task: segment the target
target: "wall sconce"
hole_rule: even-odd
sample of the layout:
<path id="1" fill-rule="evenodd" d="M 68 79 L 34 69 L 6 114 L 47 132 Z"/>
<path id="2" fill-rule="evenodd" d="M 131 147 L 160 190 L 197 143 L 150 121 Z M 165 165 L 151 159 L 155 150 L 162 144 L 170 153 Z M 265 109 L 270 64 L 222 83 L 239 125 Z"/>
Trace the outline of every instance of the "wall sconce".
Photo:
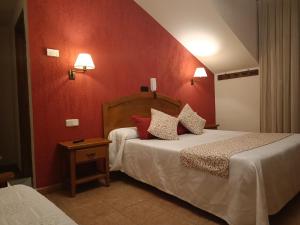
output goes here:
<path id="1" fill-rule="evenodd" d="M 194 85 L 194 82 L 198 80 L 200 79 L 198 78 L 207 77 L 207 72 L 206 74 L 205 68 L 201 67 L 197 68 L 196 68 L 193 78 L 191 80 L 191 85 Z"/>
<path id="2" fill-rule="evenodd" d="M 157 90 L 157 85 L 156 78 L 150 78 L 150 89 L 152 93 L 153 91 L 154 97 L 155 99 L 157 96 L 156 92 Z"/>
<path id="3" fill-rule="evenodd" d="M 86 53 L 80 53 L 77 58 L 74 65 L 74 69 L 69 70 L 68 75 L 69 73 L 69 79 L 71 80 L 75 80 L 75 74 L 78 73 L 84 73 L 88 70 L 95 69 L 95 66 L 92 59 L 91 55 Z"/>

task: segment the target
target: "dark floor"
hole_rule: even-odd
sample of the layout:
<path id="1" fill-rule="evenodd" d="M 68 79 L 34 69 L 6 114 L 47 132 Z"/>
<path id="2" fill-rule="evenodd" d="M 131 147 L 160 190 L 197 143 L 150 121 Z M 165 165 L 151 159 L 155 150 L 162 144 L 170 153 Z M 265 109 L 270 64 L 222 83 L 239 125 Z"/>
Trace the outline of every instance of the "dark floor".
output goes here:
<path id="1" fill-rule="evenodd" d="M 80 225 L 213 225 L 226 224 L 224 221 L 212 215 L 194 207 L 178 199 L 149 186 L 136 181 L 126 176 L 116 176 L 112 181 L 110 187 L 89 187 L 85 190 L 77 194 L 75 198 L 70 198 L 67 191 L 61 191 L 45 195 L 47 198 L 53 202 Z M 270 218 L 270 225 L 300 225 L 300 195 L 290 202 L 281 212 Z"/>

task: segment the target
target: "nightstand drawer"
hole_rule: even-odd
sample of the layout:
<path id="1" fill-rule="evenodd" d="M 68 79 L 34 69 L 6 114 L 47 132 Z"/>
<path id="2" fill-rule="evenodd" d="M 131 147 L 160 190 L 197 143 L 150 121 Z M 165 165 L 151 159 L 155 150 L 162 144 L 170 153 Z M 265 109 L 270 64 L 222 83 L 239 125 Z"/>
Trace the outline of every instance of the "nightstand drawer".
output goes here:
<path id="1" fill-rule="evenodd" d="M 92 160 L 96 160 L 97 159 L 106 157 L 106 150 L 107 146 L 98 146 L 100 147 L 96 147 L 79 150 L 76 151 L 76 162 L 84 162 Z"/>

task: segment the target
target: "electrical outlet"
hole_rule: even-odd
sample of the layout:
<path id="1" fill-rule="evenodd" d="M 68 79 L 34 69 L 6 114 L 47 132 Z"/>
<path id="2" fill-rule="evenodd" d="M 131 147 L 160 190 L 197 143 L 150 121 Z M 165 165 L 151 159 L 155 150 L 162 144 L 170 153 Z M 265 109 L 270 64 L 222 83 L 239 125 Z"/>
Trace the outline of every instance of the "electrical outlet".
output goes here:
<path id="1" fill-rule="evenodd" d="M 149 90 L 150 89 L 146 86 L 141 86 L 140 89 L 141 92 L 148 92 Z"/>
<path id="2" fill-rule="evenodd" d="M 51 49 L 47 48 L 47 56 L 54 57 L 59 57 L 59 50 L 53 49 Z"/>
<path id="3" fill-rule="evenodd" d="M 66 127 L 72 127 L 79 126 L 79 119 L 66 119 L 65 123 L 66 125 Z"/>

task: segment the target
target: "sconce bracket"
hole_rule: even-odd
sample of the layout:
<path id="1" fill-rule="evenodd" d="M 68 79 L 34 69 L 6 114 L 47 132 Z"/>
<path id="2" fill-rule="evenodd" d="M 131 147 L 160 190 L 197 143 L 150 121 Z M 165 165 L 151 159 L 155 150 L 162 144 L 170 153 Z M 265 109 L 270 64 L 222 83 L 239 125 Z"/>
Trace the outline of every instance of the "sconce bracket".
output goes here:
<path id="1" fill-rule="evenodd" d="M 75 80 L 75 74 L 76 74 L 75 70 L 70 70 L 68 71 L 69 79 L 70 80 Z"/>
<path id="2" fill-rule="evenodd" d="M 68 71 L 69 79 L 70 80 L 75 80 L 75 74 L 78 73 L 86 73 L 87 70 L 85 66 L 84 65 L 83 69 L 72 69 Z"/>
<path id="3" fill-rule="evenodd" d="M 191 80 L 191 85 L 195 85 L 197 83 L 195 82 L 200 82 L 201 80 L 201 78 L 197 77 L 193 77 Z"/>
<path id="4" fill-rule="evenodd" d="M 153 98 L 156 99 L 157 99 L 157 92 L 155 91 L 153 91 Z"/>

